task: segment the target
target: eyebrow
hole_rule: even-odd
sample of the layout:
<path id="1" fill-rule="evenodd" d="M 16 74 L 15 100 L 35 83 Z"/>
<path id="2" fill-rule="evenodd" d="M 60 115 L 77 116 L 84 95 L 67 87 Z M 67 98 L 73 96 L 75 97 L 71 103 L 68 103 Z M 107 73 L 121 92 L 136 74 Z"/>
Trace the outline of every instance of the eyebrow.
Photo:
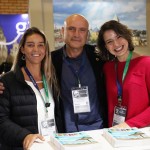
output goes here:
<path id="1" fill-rule="evenodd" d="M 107 42 L 112 40 L 114 39 L 108 39 L 104 42 Z"/>
<path id="2" fill-rule="evenodd" d="M 119 36 L 120 35 L 116 35 L 115 37 L 107 39 L 105 42 L 112 40 L 113 40 Z"/>
<path id="3" fill-rule="evenodd" d="M 88 30 L 88 28 L 84 27 L 80 27 L 70 26 L 65 27 L 68 28 L 75 28 L 84 29 Z"/>
<path id="4" fill-rule="evenodd" d="M 36 42 L 27 41 L 29 42 L 25 42 L 28 43 L 34 43 Z M 40 43 L 44 43 L 44 41 L 42 42 L 37 42 Z"/>

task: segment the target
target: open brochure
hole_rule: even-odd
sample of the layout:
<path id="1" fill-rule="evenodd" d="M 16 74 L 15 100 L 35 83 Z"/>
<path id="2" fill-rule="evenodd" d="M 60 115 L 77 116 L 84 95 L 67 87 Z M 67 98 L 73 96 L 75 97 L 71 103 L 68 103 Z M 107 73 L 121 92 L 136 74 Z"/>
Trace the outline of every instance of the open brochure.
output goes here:
<path id="1" fill-rule="evenodd" d="M 121 128 L 115 129 L 117 128 L 113 128 L 109 129 L 104 129 L 103 135 L 108 142 L 114 147 L 118 147 L 133 146 L 143 145 L 150 144 L 150 135 L 143 131 L 137 128 L 119 129 Z"/>

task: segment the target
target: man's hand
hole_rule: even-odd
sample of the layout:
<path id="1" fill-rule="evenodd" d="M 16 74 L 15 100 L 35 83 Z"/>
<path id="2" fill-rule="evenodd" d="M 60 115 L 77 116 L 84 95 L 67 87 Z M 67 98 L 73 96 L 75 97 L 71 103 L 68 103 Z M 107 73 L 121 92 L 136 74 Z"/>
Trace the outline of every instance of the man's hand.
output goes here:
<path id="1" fill-rule="evenodd" d="M 0 94 L 2 94 L 5 88 L 4 87 L 2 82 L 0 82 Z"/>
<path id="2" fill-rule="evenodd" d="M 23 146 L 24 150 L 26 150 L 30 149 L 30 148 L 35 140 L 37 139 L 41 139 L 39 140 L 44 141 L 45 140 L 43 136 L 39 134 L 30 134 L 26 136 L 23 142 Z"/>

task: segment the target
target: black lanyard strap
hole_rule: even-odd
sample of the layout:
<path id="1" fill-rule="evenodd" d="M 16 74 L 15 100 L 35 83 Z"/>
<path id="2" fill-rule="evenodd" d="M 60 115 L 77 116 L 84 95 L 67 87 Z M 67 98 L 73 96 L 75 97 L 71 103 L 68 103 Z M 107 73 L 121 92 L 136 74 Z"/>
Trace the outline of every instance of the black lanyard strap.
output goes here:
<path id="1" fill-rule="evenodd" d="M 76 77 L 78 81 L 78 86 L 81 87 L 81 83 L 79 77 L 79 75 L 83 72 L 83 68 L 85 64 L 85 58 L 86 60 L 85 56 L 82 56 L 82 61 L 78 71 L 76 71 L 72 64 L 65 58 L 64 57 L 64 61 L 73 73 Z"/>

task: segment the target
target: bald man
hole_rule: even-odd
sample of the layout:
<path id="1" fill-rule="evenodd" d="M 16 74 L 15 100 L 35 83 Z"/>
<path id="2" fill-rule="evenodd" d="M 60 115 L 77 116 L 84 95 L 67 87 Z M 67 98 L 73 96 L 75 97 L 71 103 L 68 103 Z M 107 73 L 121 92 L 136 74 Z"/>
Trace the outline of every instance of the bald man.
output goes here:
<path id="1" fill-rule="evenodd" d="M 52 60 L 55 67 L 58 80 L 60 87 L 61 94 L 60 96 L 60 100 L 62 113 L 64 117 L 64 121 L 66 130 L 66 132 L 73 132 L 91 130 L 99 129 L 107 127 L 107 107 L 106 103 L 104 83 L 102 71 L 103 61 L 96 59 L 95 48 L 94 46 L 88 45 L 86 44 L 88 36 L 89 28 L 89 24 L 87 20 L 84 16 L 78 14 L 74 14 L 68 17 L 67 17 L 62 28 L 62 32 L 65 45 L 61 48 L 57 50 L 52 52 Z"/>

